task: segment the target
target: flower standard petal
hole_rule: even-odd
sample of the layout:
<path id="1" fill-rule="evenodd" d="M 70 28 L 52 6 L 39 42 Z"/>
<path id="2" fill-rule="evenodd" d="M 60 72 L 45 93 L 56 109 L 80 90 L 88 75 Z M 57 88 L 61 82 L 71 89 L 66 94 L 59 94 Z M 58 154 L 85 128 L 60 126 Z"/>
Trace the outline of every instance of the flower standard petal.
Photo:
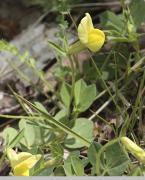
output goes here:
<path id="1" fill-rule="evenodd" d="M 23 152 L 22 152 L 18 154 L 18 159 L 16 164 L 18 164 L 27 159 L 31 157 L 33 155 L 31 153 Z"/>
<path id="2" fill-rule="evenodd" d="M 83 44 L 86 44 L 88 41 L 88 33 L 94 28 L 93 25 L 91 17 L 89 13 L 86 13 L 86 15 L 81 21 L 78 27 L 78 36 L 80 40 Z"/>
<path id="3" fill-rule="evenodd" d="M 11 166 L 14 167 L 17 163 L 18 159 L 18 155 L 17 154 L 13 149 L 9 148 L 8 148 L 6 152 L 7 152 L 7 156 L 10 161 Z"/>

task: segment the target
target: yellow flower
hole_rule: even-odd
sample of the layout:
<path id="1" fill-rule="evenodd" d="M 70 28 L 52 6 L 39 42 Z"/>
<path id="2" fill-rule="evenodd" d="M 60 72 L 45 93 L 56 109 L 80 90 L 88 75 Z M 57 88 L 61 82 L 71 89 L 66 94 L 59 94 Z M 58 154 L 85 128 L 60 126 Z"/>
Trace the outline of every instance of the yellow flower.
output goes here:
<path id="1" fill-rule="evenodd" d="M 86 15 L 81 21 L 78 27 L 78 36 L 80 40 L 81 43 L 89 49 L 94 52 L 96 52 L 101 49 L 101 48 L 103 45 L 105 40 L 105 36 L 104 32 L 98 29 L 94 28 L 91 17 L 89 13 L 86 13 Z"/>
<path id="2" fill-rule="evenodd" d="M 29 172 L 32 167 L 40 160 L 41 156 L 40 154 L 36 155 L 32 155 L 32 154 L 26 152 L 22 152 L 18 154 L 12 149 L 8 149 L 7 152 L 8 159 L 10 160 L 11 166 L 12 167 L 14 176 L 29 176 Z"/>
<path id="3" fill-rule="evenodd" d="M 105 41 L 105 36 L 104 32 L 96 28 L 94 28 L 91 17 L 89 13 L 86 13 L 86 15 L 81 21 L 78 27 L 78 33 L 79 41 L 78 41 L 71 45 L 68 51 L 68 54 L 74 54 L 79 52 L 87 48 L 91 50 L 92 52 L 96 52 L 100 50 L 103 45 Z"/>

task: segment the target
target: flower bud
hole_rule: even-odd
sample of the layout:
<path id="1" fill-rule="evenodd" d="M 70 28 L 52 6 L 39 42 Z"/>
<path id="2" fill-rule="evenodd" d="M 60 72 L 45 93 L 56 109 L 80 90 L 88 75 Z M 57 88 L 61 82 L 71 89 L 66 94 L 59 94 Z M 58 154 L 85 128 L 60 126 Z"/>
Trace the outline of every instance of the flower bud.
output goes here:
<path id="1" fill-rule="evenodd" d="M 145 164 L 145 151 L 132 141 L 128 138 L 126 137 L 121 137 L 121 142 L 125 147 L 128 151 L 136 157 L 137 160 L 138 158 L 138 161 L 143 162 L 141 163 Z"/>

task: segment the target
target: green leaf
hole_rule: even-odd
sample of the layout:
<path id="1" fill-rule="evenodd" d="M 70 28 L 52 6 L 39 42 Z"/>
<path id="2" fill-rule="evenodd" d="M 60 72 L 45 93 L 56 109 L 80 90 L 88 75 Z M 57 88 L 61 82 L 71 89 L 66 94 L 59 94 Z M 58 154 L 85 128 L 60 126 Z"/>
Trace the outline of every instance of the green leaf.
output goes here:
<path id="1" fill-rule="evenodd" d="M 78 157 L 72 156 L 71 159 L 71 163 L 73 168 L 76 175 L 77 176 L 84 176 L 84 169 L 82 160 Z"/>
<path id="2" fill-rule="evenodd" d="M 69 121 L 68 123 L 67 112 L 67 110 L 65 109 L 63 109 L 59 111 L 54 117 L 54 119 L 55 119 L 66 125 L 68 125 Z"/>
<path id="3" fill-rule="evenodd" d="M 94 142 L 93 142 L 89 148 L 88 151 L 88 158 L 91 164 L 95 166 L 96 164 L 96 155 L 102 146 L 100 143 Z"/>
<path id="4" fill-rule="evenodd" d="M 46 113 L 48 113 L 48 112 L 44 106 L 42 106 L 44 105 L 39 102 L 35 102 L 35 105 L 40 109 Z"/>
<path id="5" fill-rule="evenodd" d="M 67 108 L 69 108 L 71 101 L 71 86 L 68 84 L 64 82 L 62 85 L 60 92 L 60 94 L 62 101 Z"/>
<path id="6" fill-rule="evenodd" d="M 84 80 L 82 79 L 78 80 L 75 84 L 74 94 L 75 96 L 75 104 L 77 107 L 80 103 L 80 97 L 82 97 L 82 90 L 86 89 L 87 87 L 87 86 Z"/>
<path id="7" fill-rule="evenodd" d="M 110 11 L 106 11 L 100 15 L 101 21 L 102 26 L 106 29 L 109 30 L 115 30 L 119 32 L 120 32 L 122 31 L 124 27 L 123 22 L 121 18 L 121 16 L 119 16 Z"/>
<path id="8" fill-rule="evenodd" d="M 66 160 L 64 160 L 64 165 L 63 166 L 66 176 L 75 176 L 76 175 L 74 170 L 72 166 L 71 158 L 73 157 L 77 157 L 78 158 L 80 153 L 78 152 L 80 151 L 75 151 L 71 152 Z"/>
<path id="9" fill-rule="evenodd" d="M 33 146 L 38 146 L 38 145 L 43 143 L 42 139 L 41 132 L 40 128 L 37 126 L 32 125 L 28 123 L 29 121 L 25 119 L 23 119 L 19 122 L 19 126 L 20 130 L 24 129 L 24 137 L 21 142 L 23 144 L 27 147 L 30 148 Z"/>
<path id="10" fill-rule="evenodd" d="M 92 164 L 91 173 L 91 175 L 96 175 L 96 163 L 97 159 L 96 158 L 97 156 L 95 155 L 97 155 L 99 150 L 101 149 L 102 145 L 101 144 L 97 142 L 93 142 L 89 148 L 88 151 L 88 155 L 87 153 L 88 157 L 88 161 Z"/>
<path id="11" fill-rule="evenodd" d="M 24 135 L 24 130 L 22 130 L 15 136 L 17 137 L 13 138 L 13 140 L 9 143 L 9 147 L 12 148 L 14 148 L 20 141 L 23 137 Z"/>
<path id="12" fill-rule="evenodd" d="M 63 48 L 62 48 L 55 43 L 51 41 L 48 41 L 49 46 L 51 47 L 57 52 L 61 55 L 64 56 L 66 56 L 66 53 Z"/>
<path id="13" fill-rule="evenodd" d="M 143 0 L 132 0 L 130 6 L 130 11 L 134 22 L 137 28 L 138 27 L 142 24 L 141 23 L 145 20 L 145 1 Z"/>
<path id="14" fill-rule="evenodd" d="M 54 176 L 65 176 L 64 168 L 61 166 L 56 168 L 55 168 L 54 172 Z"/>
<path id="15" fill-rule="evenodd" d="M 113 176 L 119 176 L 123 174 L 127 167 L 129 163 L 129 158 L 127 154 L 119 143 L 120 142 L 115 142 L 115 143 L 107 147 L 106 146 L 105 153 L 103 153 L 104 157 L 106 161 L 106 163 L 104 165 L 104 170 L 108 175 Z"/>
<path id="16" fill-rule="evenodd" d="M 41 125 L 38 123 L 34 121 L 35 122 L 30 121 L 26 119 L 22 119 L 19 123 L 19 127 L 20 129 L 24 129 L 24 136 L 21 141 L 21 145 L 22 144 L 29 149 L 31 149 L 33 147 L 37 147 L 45 143 L 49 143 L 50 141 L 54 139 L 55 135 L 52 131 L 52 129 L 51 131 L 46 128 L 44 128 L 45 124 L 44 124 L 42 128 Z M 51 128 L 51 127 L 49 128 L 50 130 Z"/>
<path id="17" fill-rule="evenodd" d="M 79 118 L 75 120 L 74 125 L 72 128 L 72 130 L 89 141 L 91 143 L 93 140 L 93 123 L 87 119 L 83 118 Z M 73 137 L 72 135 L 68 135 L 65 140 L 64 143 L 66 147 L 71 148 L 80 148 L 84 146 L 82 142 L 78 139 Z"/>
<path id="18" fill-rule="evenodd" d="M 81 112 L 83 112 L 89 108 L 93 102 L 96 96 L 96 86 L 94 84 L 87 86 L 84 80 L 81 79 L 75 83 L 74 91 L 75 105 L 75 110 Z"/>
<path id="19" fill-rule="evenodd" d="M 68 159 L 64 161 L 64 167 L 63 165 L 66 176 L 74 176 L 75 174 L 75 173 L 71 165 L 71 160 L 68 160 Z"/>
<path id="20" fill-rule="evenodd" d="M 8 128 L 7 128 L 3 131 L 2 135 L 5 141 L 5 146 L 6 144 L 9 148 L 18 147 L 20 142 L 24 135 L 24 131 L 22 129 L 19 133 L 16 129 L 10 127 Z"/>
<path id="21" fill-rule="evenodd" d="M 46 168 L 40 172 L 40 173 L 35 175 L 34 173 L 34 176 L 53 176 L 53 173 L 54 167 L 49 167 L 51 168 Z"/>
<path id="22" fill-rule="evenodd" d="M 67 126 L 60 122 L 55 119 L 48 113 L 43 112 L 43 111 L 35 106 L 35 105 L 28 101 L 26 99 L 15 93 L 14 94 L 15 96 L 23 102 L 24 102 L 36 111 L 40 113 L 40 117 L 41 119 L 43 118 L 47 119 L 47 122 L 52 124 L 59 128 L 66 133 L 73 136 L 73 137 L 77 139 L 83 144 L 88 147 L 90 146 L 90 142 L 82 136 L 81 136 L 77 133 L 75 132 L 71 129 L 67 127 Z M 46 128 L 50 129 L 50 125 L 49 128 L 46 124 L 45 128 L 48 129 Z M 38 116 L 37 117 L 38 119 Z M 27 117 L 26 118 L 27 120 Z"/>
<path id="23" fill-rule="evenodd" d="M 15 137 L 16 139 L 17 134 L 18 136 L 18 131 L 16 129 L 9 127 L 5 129 L 4 130 L 2 133 L 2 135 L 5 141 L 5 144 L 9 144 Z"/>

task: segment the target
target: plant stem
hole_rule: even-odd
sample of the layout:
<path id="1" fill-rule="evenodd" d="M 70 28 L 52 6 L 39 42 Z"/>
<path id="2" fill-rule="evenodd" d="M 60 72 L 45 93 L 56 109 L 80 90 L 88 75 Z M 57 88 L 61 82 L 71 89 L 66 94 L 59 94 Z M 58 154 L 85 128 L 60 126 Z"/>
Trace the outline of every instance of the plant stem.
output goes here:
<path id="1" fill-rule="evenodd" d="M 73 102 L 74 93 L 75 79 L 75 69 L 74 65 L 73 58 L 72 56 L 69 56 L 70 64 L 72 72 L 72 85 L 71 89 L 70 102 L 71 102 L 70 105 L 68 112 L 69 116 L 71 115 L 71 106 Z"/>
<path id="2" fill-rule="evenodd" d="M 119 113 L 122 114 L 120 107 L 118 106 L 115 100 L 115 98 L 112 94 L 109 87 L 108 87 L 106 83 L 102 77 L 102 75 L 99 69 L 94 61 L 94 60 L 91 55 L 90 53 L 90 57 L 93 64 L 95 68 L 97 73 L 99 76 L 99 77 L 101 80 L 104 86 L 108 92 L 108 93 L 112 99 L 112 100 L 116 107 Z"/>

